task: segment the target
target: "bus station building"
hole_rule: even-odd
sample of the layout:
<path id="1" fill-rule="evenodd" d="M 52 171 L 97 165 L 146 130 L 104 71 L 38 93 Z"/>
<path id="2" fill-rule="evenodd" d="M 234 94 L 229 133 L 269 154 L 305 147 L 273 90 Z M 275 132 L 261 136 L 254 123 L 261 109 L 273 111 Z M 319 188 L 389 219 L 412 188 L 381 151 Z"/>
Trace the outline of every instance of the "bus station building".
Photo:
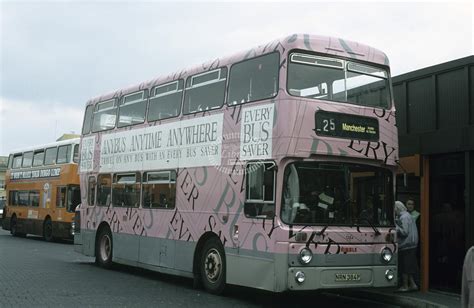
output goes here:
<path id="1" fill-rule="evenodd" d="M 415 199 L 415 207 L 421 214 L 419 219 L 420 247 L 420 279 L 423 292 L 429 289 L 460 293 L 463 259 L 468 248 L 474 245 L 474 55 L 463 58 L 410 72 L 393 78 L 393 89 L 396 108 L 396 117 L 399 136 L 399 148 L 400 162 L 397 178 L 397 198 L 405 203 L 409 197 Z"/>

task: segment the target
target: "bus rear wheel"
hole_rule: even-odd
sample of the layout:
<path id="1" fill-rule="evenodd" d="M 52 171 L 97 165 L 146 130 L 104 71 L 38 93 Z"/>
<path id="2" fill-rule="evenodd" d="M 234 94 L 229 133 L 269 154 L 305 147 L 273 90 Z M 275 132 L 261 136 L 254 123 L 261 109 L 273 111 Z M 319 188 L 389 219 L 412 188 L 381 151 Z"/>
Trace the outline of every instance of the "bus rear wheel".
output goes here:
<path id="1" fill-rule="evenodd" d="M 200 275 L 204 286 L 207 291 L 213 294 L 221 294 L 225 288 L 226 278 L 226 265 L 225 254 L 223 246 L 218 238 L 213 237 L 206 242 L 203 248 L 201 256 L 200 269 Z"/>
<path id="2" fill-rule="evenodd" d="M 111 268 L 112 264 L 113 242 L 111 231 L 108 227 L 100 228 L 99 234 L 96 241 L 96 263 L 100 266 L 104 268 Z"/>
<path id="3" fill-rule="evenodd" d="M 43 236 L 46 241 L 49 242 L 53 241 L 53 232 L 52 223 L 50 219 L 46 219 L 43 225 Z"/>

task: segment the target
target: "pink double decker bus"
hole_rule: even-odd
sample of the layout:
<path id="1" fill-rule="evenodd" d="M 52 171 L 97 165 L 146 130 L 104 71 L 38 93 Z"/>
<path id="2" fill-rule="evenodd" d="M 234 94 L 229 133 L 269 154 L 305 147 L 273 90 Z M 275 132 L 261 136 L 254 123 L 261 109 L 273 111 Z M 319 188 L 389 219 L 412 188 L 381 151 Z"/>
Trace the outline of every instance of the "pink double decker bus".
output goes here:
<path id="1" fill-rule="evenodd" d="M 87 102 L 82 132 L 80 154 L 81 205 L 75 210 L 75 251 L 94 257 L 100 266 L 109 267 L 114 262 L 192 278 L 212 293 L 221 293 L 227 283 L 272 291 L 395 286 L 398 278 L 393 210 L 394 198 L 394 174 L 398 152 L 398 140 L 388 60 L 383 52 L 362 44 L 336 38 L 295 34 L 246 51 L 95 98 Z"/>

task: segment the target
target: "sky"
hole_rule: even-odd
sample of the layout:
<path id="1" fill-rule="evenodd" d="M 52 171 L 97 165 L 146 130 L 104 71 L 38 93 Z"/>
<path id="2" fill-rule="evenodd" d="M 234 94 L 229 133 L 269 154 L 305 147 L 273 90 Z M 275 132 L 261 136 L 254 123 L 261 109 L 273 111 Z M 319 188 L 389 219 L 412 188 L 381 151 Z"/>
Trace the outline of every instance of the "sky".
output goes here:
<path id="1" fill-rule="evenodd" d="M 64 133 L 81 133 L 85 102 L 90 98 L 217 58 L 230 55 L 294 33 L 305 33 L 338 37 L 363 43 L 384 51 L 390 59 L 392 76 L 474 54 L 474 6 L 472 1 L 402 1 L 396 2 L 374 1 L 282 1 L 278 2 L 258 1 L 223 2 L 179 1 L 0 1 L 0 155 L 7 155 L 16 149 L 53 142 Z"/>

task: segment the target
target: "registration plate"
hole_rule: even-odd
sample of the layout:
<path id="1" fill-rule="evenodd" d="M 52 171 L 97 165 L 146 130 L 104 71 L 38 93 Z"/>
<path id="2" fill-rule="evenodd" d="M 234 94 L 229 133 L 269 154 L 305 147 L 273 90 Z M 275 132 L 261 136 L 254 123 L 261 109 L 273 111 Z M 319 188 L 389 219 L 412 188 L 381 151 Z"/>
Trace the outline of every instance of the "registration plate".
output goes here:
<path id="1" fill-rule="evenodd" d="M 354 273 L 339 273 L 335 274 L 335 280 L 336 282 L 345 281 L 360 281 L 361 279 L 361 278 L 360 274 Z"/>

